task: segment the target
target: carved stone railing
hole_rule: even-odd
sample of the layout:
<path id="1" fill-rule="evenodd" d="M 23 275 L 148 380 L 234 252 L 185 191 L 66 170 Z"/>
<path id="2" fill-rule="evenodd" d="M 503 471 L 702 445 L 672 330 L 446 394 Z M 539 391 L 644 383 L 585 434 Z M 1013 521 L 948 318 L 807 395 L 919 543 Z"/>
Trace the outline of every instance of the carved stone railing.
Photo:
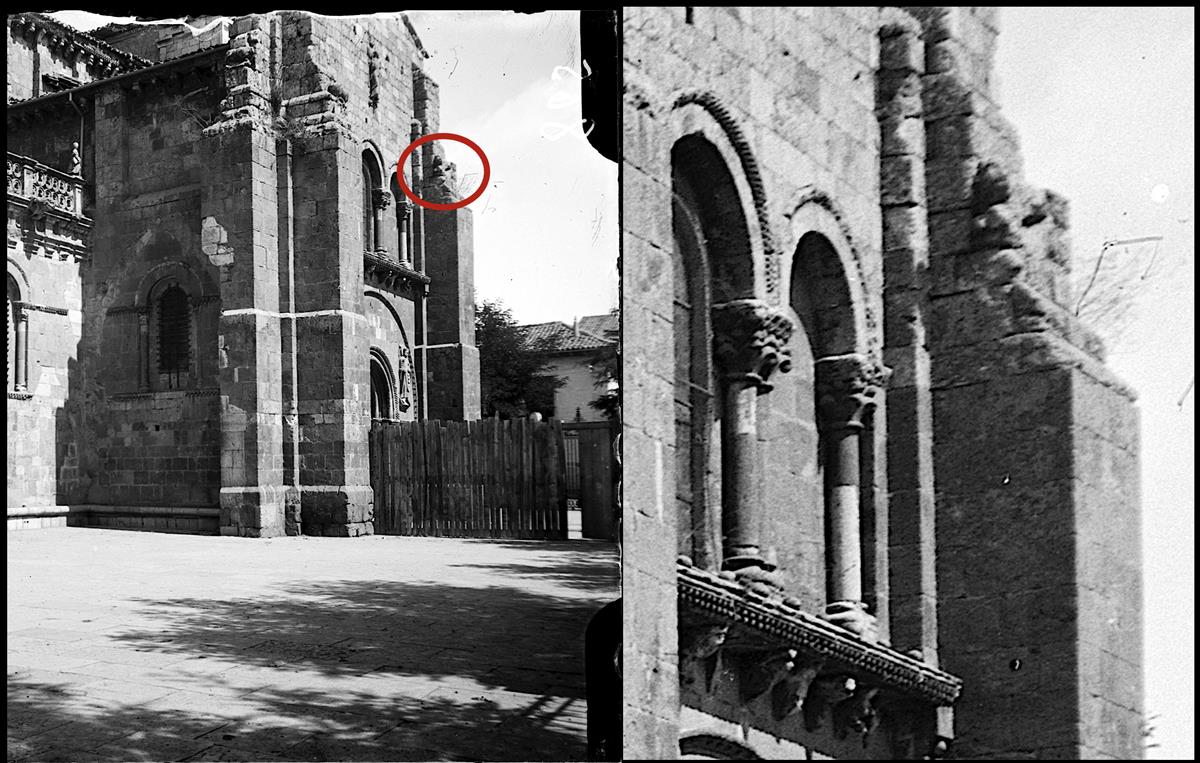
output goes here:
<path id="1" fill-rule="evenodd" d="M 41 201 L 50 209 L 78 217 L 82 216 L 83 178 L 46 166 L 29 158 L 11 153 L 7 154 L 8 178 L 8 194 L 12 197 L 17 197 L 31 201 Z"/>
<path id="2" fill-rule="evenodd" d="M 776 722 L 802 711 L 806 729 L 815 731 L 830 709 L 838 737 L 852 731 L 866 735 L 876 726 L 879 702 L 900 700 L 908 706 L 914 701 L 929 709 L 950 707 L 959 697 L 963 684 L 959 678 L 884 645 L 862 639 L 852 631 L 801 610 L 798 601 L 783 596 L 773 587 L 740 581 L 732 572 L 715 573 L 694 567 L 688 559 L 682 557 L 677 564 L 680 629 L 681 678 L 701 667 L 710 692 L 719 663 L 736 676 L 741 702 L 749 703 L 769 693 L 771 714 Z"/>

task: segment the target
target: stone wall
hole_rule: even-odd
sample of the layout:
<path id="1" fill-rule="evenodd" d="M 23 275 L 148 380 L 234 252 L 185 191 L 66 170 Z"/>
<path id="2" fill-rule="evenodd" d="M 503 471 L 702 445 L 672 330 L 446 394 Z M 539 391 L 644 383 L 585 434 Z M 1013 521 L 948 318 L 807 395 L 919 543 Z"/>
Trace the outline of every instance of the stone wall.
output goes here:
<path id="1" fill-rule="evenodd" d="M 725 165 L 736 194 L 722 192 L 720 180 L 699 185 L 746 221 L 753 272 L 729 258 L 732 240 L 709 241 L 712 300 L 752 296 L 790 311 L 792 371 L 771 376 L 772 389 L 756 398 L 758 494 L 767 558 L 778 563 L 787 594 L 819 613 L 826 601 L 826 538 L 812 361 L 848 351 L 883 360 L 892 378 L 868 422 L 860 449 L 859 522 L 863 598 L 879 619 L 880 638 L 964 679 L 966 688 L 953 716 L 938 714 L 937 735 L 955 738 L 956 757 L 1140 755 L 1140 604 L 1136 418 L 1132 393 L 1104 369 L 1100 341 L 1068 313 L 1070 265 L 1065 201 L 1023 183 L 1017 139 L 990 96 L 991 63 L 997 33 L 992 9 L 680 9 L 628 9 L 625 14 L 623 298 L 625 365 L 626 755 L 670 758 L 673 739 L 689 725 L 719 727 L 746 744 L 746 729 L 769 729 L 731 694 L 690 688 L 680 699 L 674 575 L 665 548 L 696 546 L 692 516 L 675 516 L 676 458 L 672 349 L 676 232 L 672 233 L 672 145 L 690 135 L 714 146 L 709 158 L 695 152 L 676 157 L 697 173 L 705 162 Z M 848 755 L 829 742 L 805 743 L 809 752 Z"/>
<path id="2" fill-rule="evenodd" d="M 368 477 L 369 347 L 381 341 L 395 370 L 401 345 L 422 353 L 428 323 L 456 327 L 454 357 L 433 361 L 444 419 L 478 416 L 478 363 L 471 320 L 472 269 L 469 213 L 460 213 L 451 245 L 425 244 L 426 228 L 417 224 L 419 266 L 447 277 L 435 286 L 452 300 L 423 307 L 421 283 L 381 295 L 388 321 L 368 308 L 364 294 L 364 248 L 399 259 L 399 204 L 385 205 L 377 241 L 362 241 L 363 163 L 370 160 L 385 196 L 401 152 L 421 129 L 436 130 L 436 87 L 423 85 L 418 107 L 427 125 L 413 124 L 420 60 L 419 42 L 403 19 L 322 17 L 289 12 L 242 17 L 213 28 L 229 35 L 203 38 L 208 55 L 159 54 L 186 58 L 88 90 L 78 99 L 82 117 L 64 97 L 31 110 L 10 129 L 9 148 L 60 165 L 82 131 L 82 175 L 95 204 L 83 208 L 95 219 L 91 261 L 73 278 L 78 328 L 55 372 L 66 390 L 54 426 L 35 425 L 46 445 L 21 456 L 56 475 L 54 488 L 36 487 L 37 500 L 80 503 L 99 516 L 103 507 L 218 506 L 222 533 L 260 536 L 300 531 L 344 535 L 371 532 L 372 500 Z M 155 289 L 176 281 L 188 294 L 190 353 L 183 377 L 159 373 Z M 133 45 L 164 31 L 142 29 L 112 38 Z M 10 464 L 10 485 L 24 473 Z M 404 416 L 418 415 L 417 400 Z"/>
<path id="3" fill-rule="evenodd" d="M 69 393 L 69 369 L 76 365 L 76 344 L 81 332 L 80 262 L 45 256 L 42 252 L 26 255 L 25 242 L 10 238 L 8 249 L 8 271 L 18 284 L 27 322 L 27 394 L 10 393 L 7 400 L 8 442 L 6 453 L 8 507 L 46 510 L 60 502 L 61 488 L 58 466 L 61 461 L 76 464 L 77 454 L 74 448 L 60 442 L 62 434 L 70 431 L 70 420 L 63 412 Z"/>
<path id="4" fill-rule="evenodd" d="M 745 177 L 751 164 L 761 180 L 736 180 L 749 225 L 757 229 L 756 296 L 789 310 L 799 328 L 792 274 L 808 266 L 798 258 L 800 238 L 815 230 L 845 245 L 845 266 L 860 285 L 856 300 L 863 319 L 859 340 L 864 350 L 881 345 L 881 288 L 878 131 L 874 126 L 874 70 L 878 61 L 877 9 L 626 9 L 624 30 L 625 80 L 624 267 L 623 312 L 625 346 L 643 348 L 626 354 L 624 377 L 626 528 L 625 589 L 638 592 L 626 610 L 627 647 L 626 698 L 627 755 L 646 757 L 674 755 L 672 740 L 682 730 L 672 708 L 679 706 L 674 639 L 674 567 L 661 549 L 675 546 L 674 485 L 673 369 L 669 365 L 672 317 L 671 147 L 682 135 L 699 133 L 719 147 L 735 178 Z M 773 391 L 758 397 L 762 522 L 787 592 L 815 611 L 824 606 L 825 572 L 821 477 L 818 466 L 813 361 L 816 351 L 799 329 L 792 340 L 792 372 L 772 376 Z M 696 92 L 708 92 L 724 113 L 680 105 Z M 886 599 L 886 579 L 873 572 L 877 598 Z M 886 548 L 870 557 L 886 571 Z"/>
<path id="5" fill-rule="evenodd" d="M 912 9 L 925 29 L 925 73 L 922 77 L 929 201 L 929 334 L 937 496 L 938 634 L 942 666 L 978 688 L 956 711 L 958 757 L 1141 757 L 1141 663 L 1137 423 L 1133 393 L 1104 368 L 1101 342 L 1066 310 L 1071 300 L 1066 204 L 1054 194 L 1025 185 L 1015 136 L 991 99 L 986 72 L 995 44 L 994 13 L 983 9 L 921 9 Z"/>

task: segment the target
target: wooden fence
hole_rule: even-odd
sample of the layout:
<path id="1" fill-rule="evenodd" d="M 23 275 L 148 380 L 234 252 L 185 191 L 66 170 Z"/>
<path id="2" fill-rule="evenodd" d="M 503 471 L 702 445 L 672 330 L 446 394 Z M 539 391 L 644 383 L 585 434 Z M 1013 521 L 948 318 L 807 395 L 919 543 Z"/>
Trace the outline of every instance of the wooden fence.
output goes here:
<path id="1" fill-rule="evenodd" d="M 542 421 L 485 419 L 471 422 L 427 421 L 401 422 L 375 421 L 370 430 L 371 482 L 375 499 L 374 531 L 379 534 L 502 538 L 565 539 L 567 535 L 566 499 L 561 425 L 557 420 Z"/>

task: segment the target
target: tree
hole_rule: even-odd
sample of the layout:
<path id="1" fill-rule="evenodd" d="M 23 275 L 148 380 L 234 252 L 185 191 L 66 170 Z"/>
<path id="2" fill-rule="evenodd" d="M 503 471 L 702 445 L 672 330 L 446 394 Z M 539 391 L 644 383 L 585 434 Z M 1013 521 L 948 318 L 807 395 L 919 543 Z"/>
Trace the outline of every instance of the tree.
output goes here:
<path id="1" fill-rule="evenodd" d="M 590 402 L 589 406 L 602 414 L 611 422 L 620 422 L 620 377 L 621 363 L 620 358 L 619 329 L 608 329 L 603 337 L 611 342 L 598 350 L 591 360 L 590 364 L 594 386 L 602 392 Z"/>
<path id="2" fill-rule="evenodd" d="M 547 409 L 547 394 L 552 405 L 554 391 L 565 384 L 565 380 L 549 374 L 550 363 L 543 353 L 551 348 L 549 340 L 530 342 L 501 301 L 484 301 L 476 307 L 476 344 L 480 353 L 480 378 L 483 415 L 488 417 L 497 415 L 505 419 L 525 416 L 534 411 Z"/>

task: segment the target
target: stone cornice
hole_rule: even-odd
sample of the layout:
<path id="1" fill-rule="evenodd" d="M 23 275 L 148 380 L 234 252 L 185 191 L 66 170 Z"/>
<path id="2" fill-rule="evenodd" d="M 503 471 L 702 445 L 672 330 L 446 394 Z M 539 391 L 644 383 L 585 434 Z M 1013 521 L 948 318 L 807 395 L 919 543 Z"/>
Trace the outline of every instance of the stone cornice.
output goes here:
<path id="1" fill-rule="evenodd" d="M 364 251 L 364 281 L 393 292 L 403 288 L 418 286 L 422 292 L 426 290 L 432 279 L 425 274 L 415 270 L 403 263 L 395 262 L 384 255 L 369 251 Z"/>
<path id="2" fill-rule="evenodd" d="M 800 610 L 795 601 L 748 588 L 730 578 L 694 567 L 684 559 L 677 562 L 678 590 L 681 618 L 691 620 L 691 629 L 704 629 L 705 638 L 689 640 L 703 646 L 707 656 L 721 649 L 733 652 L 788 653 L 772 683 L 788 680 L 791 688 L 805 688 L 827 677 L 852 677 L 859 686 L 898 692 L 933 706 L 951 706 L 962 691 L 962 679 L 885 646 L 860 640 L 853 634 L 829 622 Z M 711 635 L 721 627 L 728 629 L 718 637 Z M 681 645 L 690 641 L 681 634 Z"/>
<path id="3" fill-rule="evenodd" d="M 107 70 L 113 73 L 150 66 L 150 61 L 118 48 L 104 41 L 41 14 L 26 12 L 9 17 L 9 25 L 17 32 L 23 34 L 36 28 L 48 36 L 48 44 L 70 45 L 79 56 L 83 58 L 88 65 Z"/>

